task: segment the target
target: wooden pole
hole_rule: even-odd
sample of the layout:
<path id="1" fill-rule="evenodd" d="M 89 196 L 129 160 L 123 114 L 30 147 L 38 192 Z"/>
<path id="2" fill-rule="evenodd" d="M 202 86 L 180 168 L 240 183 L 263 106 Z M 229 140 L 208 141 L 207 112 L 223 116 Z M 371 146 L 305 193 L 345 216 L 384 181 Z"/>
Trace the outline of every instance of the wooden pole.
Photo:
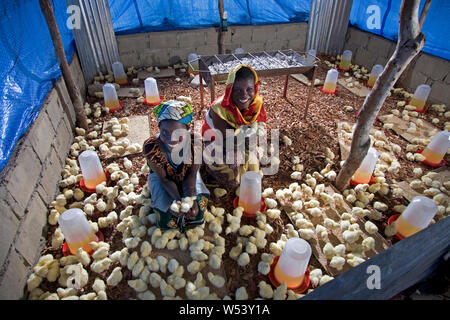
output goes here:
<path id="1" fill-rule="evenodd" d="M 400 8 L 399 29 L 399 35 L 396 48 L 392 56 L 388 62 L 384 70 L 378 78 L 373 88 L 367 97 L 358 115 L 356 126 L 353 136 L 350 153 L 338 175 L 336 181 L 336 186 L 341 192 L 345 189 L 349 181 L 360 165 L 369 150 L 370 144 L 369 133 L 379 111 L 393 86 L 407 66 L 412 60 L 423 48 L 425 41 L 425 37 L 420 31 L 418 15 L 420 0 L 403 0 Z"/>
<path id="2" fill-rule="evenodd" d="M 82 101 L 81 94 L 73 79 L 66 57 L 64 50 L 64 48 L 60 34 L 54 15 L 50 0 L 39 0 L 41 10 L 45 17 L 52 40 L 62 73 L 67 89 L 75 110 L 76 115 L 77 125 L 82 128 L 88 129 L 88 125 Z"/>
<path id="3" fill-rule="evenodd" d="M 218 35 L 218 50 L 219 54 L 223 54 L 223 44 L 224 40 L 222 28 L 222 19 L 224 11 L 224 5 L 223 0 L 219 0 L 218 2 L 220 18 L 219 32 Z"/>
<path id="4" fill-rule="evenodd" d="M 317 67 L 315 66 L 314 68 L 313 75 L 309 88 L 307 100 L 305 110 L 304 116 L 304 120 L 306 120 L 308 114 L 308 110 L 312 95 L 314 85 L 316 77 Z"/>
<path id="5" fill-rule="evenodd" d="M 283 92 L 283 97 L 286 98 L 287 98 L 287 94 L 288 84 L 290 74 L 287 74 L 285 80 L 285 82 Z"/>

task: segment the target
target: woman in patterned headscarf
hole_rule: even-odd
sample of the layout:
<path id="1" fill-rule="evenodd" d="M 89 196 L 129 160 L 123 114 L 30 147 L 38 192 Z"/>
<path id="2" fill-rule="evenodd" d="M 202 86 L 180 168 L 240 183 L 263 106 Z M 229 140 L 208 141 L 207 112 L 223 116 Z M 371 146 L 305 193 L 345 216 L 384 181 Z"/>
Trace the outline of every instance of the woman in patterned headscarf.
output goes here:
<path id="1" fill-rule="evenodd" d="M 215 132 L 219 130 L 225 140 L 227 129 L 233 129 L 236 133 L 240 128 L 257 125 L 263 127 L 265 126 L 266 118 L 266 114 L 262 102 L 262 98 L 258 93 L 259 79 L 255 71 L 250 66 L 242 64 L 230 70 L 227 80 L 225 94 L 214 101 L 206 115 L 202 128 L 202 134 L 205 140 L 205 148 L 209 145 L 208 141 L 210 136 L 213 142 L 217 136 Z M 234 154 L 234 164 L 220 164 L 214 163 L 205 165 L 207 172 L 212 176 L 229 191 L 234 191 L 240 182 L 240 176 L 247 171 L 259 171 L 259 162 L 255 153 L 245 151 L 245 162 L 240 166 L 237 160 L 237 153 Z M 224 141 L 224 158 L 229 150 L 225 150 L 226 144 Z"/>
<path id="2" fill-rule="evenodd" d="M 148 184 L 151 195 L 152 206 L 158 217 L 157 226 L 162 229 L 177 228 L 184 230 L 184 226 L 201 225 L 204 221 L 203 216 L 209 196 L 209 192 L 202 180 L 199 173 L 200 164 L 195 164 L 192 157 L 195 155 L 193 137 L 188 130 L 192 117 L 192 108 L 188 103 L 180 101 L 169 101 L 156 106 L 153 112 L 157 118 L 160 134 L 150 138 L 144 142 L 143 151 L 150 169 Z M 186 197 L 196 197 L 192 207 L 187 213 L 175 212 L 169 208 L 174 201 L 180 201 Z"/>

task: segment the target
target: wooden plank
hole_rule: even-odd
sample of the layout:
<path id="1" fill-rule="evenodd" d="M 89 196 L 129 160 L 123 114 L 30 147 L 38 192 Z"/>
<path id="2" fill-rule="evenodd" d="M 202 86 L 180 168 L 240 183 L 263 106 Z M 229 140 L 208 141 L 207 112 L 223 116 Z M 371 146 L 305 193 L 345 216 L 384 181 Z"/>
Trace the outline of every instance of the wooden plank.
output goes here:
<path id="1" fill-rule="evenodd" d="M 351 88 L 347 87 L 347 83 L 344 78 L 339 78 L 338 81 L 339 84 L 354 94 L 360 97 L 365 97 L 370 93 L 371 89 L 367 87 L 360 83 L 360 85 L 356 86 Z M 355 79 L 351 81 L 353 82 L 356 81 L 360 81 L 361 80 Z"/>
<path id="2" fill-rule="evenodd" d="M 324 255 L 322 251 L 322 247 L 326 244 L 324 242 L 321 248 L 320 244 L 324 241 L 320 239 L 316 233 L 312 239 L 307 240 L 311 247 L 313 256 L 315 257 L 327 274 L 335 274 L 334 270 L 330 267 L 328 265 L 327 259 L 325 255 Z M 295 222 L 290 218 L 291 214 L 295 212 L 290 205 L 286 204 L 286 205 L 282 206 L 283 211 L 285 211 L 291 222 L 296 230 Z M 305 214 L 304 213 L 305 219 L 309 217 Z"/>
<path id="3" fill-rule="evenodd" d="M 311 246 L 313 255 L 319 262 L 324 270 L 330 275 L 336 277 L 352 268 L 348 263 L 344 264 L 343 269 L 338 270 L 328 265 L 330 262 L 322 251 L 324 246 L 328 242 L 335 246 L 346 243 L 343 238 L 341 229 L 328 230 L 328 234 L 324 239 L 316 233 L 313 238 L 309 239 L 308 241 Z M 333 204 L 321 205 L 320 208 L 323 214 L 319 217 L 310 217 L 304 210 L 301 212 L 305 218 L 309 220 L 315 227 L 319 224 L 323 225 L 324 218 L 330 218 L 336 222 L 340 222 L 342 214 L 346 212 L 351 213 L 351 206 L 346 203 L 343 207 Z M 375 241 L 375 247 L 373 250 L 365 251 L 362 255 L 364 259 L 368 259 L 389 248 L 390 244 L 378 232 L 371 235 L 367 233 L 364 226 L 365 220 L 357 219 L 357 222 L 363 234 L 362 238 L 373 237 Z M 290 216 L 296 213 L 289 204 L 286 204 L 281 207 L 287 214 L 292 224 L 295 225 Z M 332 195 L 339 192 L 331 186 L 325 186 L 325 193 Z M 319 200 L 317 196 L 313 196 L 311 199 Z"/>
<path id="4" fill-rule="evenodd" d="M 413 198 L 417 196 L 423 196 L 423 191 L 427 188 L 423 187 L 416 190 L 410 187 L 409 183 L 416 178 L 412 178 L 405 181 L 403 181 L 397 184 L 403 191 L 403 197 L 407 199 L 408 201 L 412 201 Z M 438 181 L 442 183 L 450 181 L 450 170 L 446 167 L 442 167 L 431 171 L 432 172 L 438 173 L 438 175 L 434 181 Z M 450 203 L 450 191 L 446 190 L 442 192 L 445 196 L 443 205 L 446 206 Z M 435 216 L 435 220 L 440 220 L 444 218 L 446 214 L 439 216 Z"/>
<path id="5" fill-rule="evenodd" d="M 119 90 L 117 92 L 119 98 L 136 98 L 144 95 L 144 88 L 133 88 L 135 89 L 139 89 L 139 92 L 137 93 L 131 93 L 130 90 L 132 88 L 119 88 Z"/>
<path id="6" fill-rule="evenodd" d="M 137 143 L 142 146 L 145 140 L 150 137 L 150 128 L 149 115 L 143 116 L 134 116 L 128 117 L 129 121 L 128 125 L 129 125 L 130 130 L 128 135 L 119 137 L 117 140 L 118 142 L 126 138 L 130 141 L 130 144 Z M 107 153 L 100 154 L 100 158 L 104 159 L 123 157 L 131 154 L 127 151 L 121 155 L 113 154 L 109 149 Z M 103 132 L 101 133 L 111 132 L 111 127 L 107 126 L 107 122 L 103 122 Z"/>
<path id="7" fill-rule="evenodd" d="M 399 135 L 411 143 L 412 143 L 413 139 L 417 138 L 424 139 L 430 139 L 428 133 L 434 130 L 439 130 L 431 124 L 423 119 L 420 119 L 424 122 L 422 127 L 416 127 L 416 133 L 408 133 L 407 130 L 409 127 L 409 122 L 411 121 L 406 121 L 401 118 L 392 115 L 391 120 L 386 120 L 383 116 L 378 119 L 383 123 L 392 123 L 393 127 L 392 129 Z"/>
<path id="8" fill-rule="evenodd" d="M 309 87 L 311 83 L 311 81 L 303 74 L 292 74 L 291 77 L 292 77 L 296 80 Z M 315 86 L 318 86 L 323 85 L 323 81 L 319 80 L 321 81 L 316 81 Z"/>
<path id="9" fill-rule="evenodd" d="M 174 69 L 170 69 L 166 68 L 168 69 L 160 69 L 160 72 L 158 73 L 154 72 L 150 72 L 146 70 L 143 70 L 138 73 L 137 77 L 142 80 L 144 80 L 149 77 L 152 77 L 156 79 L 163 78 L 174 77 L 175 75 L 175 71 Z"/>
<path id="10" fill-rule="evenodd" d="M 351 140 L 345 140 L 343 134 L 343 130 L 342 126 L 347 122 L 337 122 L 338 140 L 340 148 L 341 154 L 341 159 L 344 160 L 347 158 L 350 152 L 351 144 Z M 376 140 L 381 140 L 385 142 L 384 147 L 377 147 L 373 146 L 381 155 L 381 152 L 386 153 L 390 155 L 392 159 L 396 160 L 397 158 L 394 153 L 391 147 L 389 140 L 386 136 L 383 131 L 372 127 L 370 131 L 370 135 L 375 136 L 375 131 L 379 131 L 382 133 L 381 138 Z M 390 164 L 383 160 L 379 158 L 378 163 L 381 163 L 390 166 Z M 350 127 L 353 125 L 349 123 Z"/>
<path id="11" fill-rule="evenodd" d="M 450 246 L 450 219 L 446 218 L 417 233 L 412 236 L 400 241 L 393 246 L 329 282 L 317 288 L 301 300 L 321 300 L 325 299 L 334 300 L 368 300 L 389 299 L 431 275 L 442 261 L 443 256 L 449 252 Z M 380 289 L 369 289 L 367 285 L 368 279 L 373 273 L 368 270 L 368 266 L 376 266 L 380 268 Z"/>

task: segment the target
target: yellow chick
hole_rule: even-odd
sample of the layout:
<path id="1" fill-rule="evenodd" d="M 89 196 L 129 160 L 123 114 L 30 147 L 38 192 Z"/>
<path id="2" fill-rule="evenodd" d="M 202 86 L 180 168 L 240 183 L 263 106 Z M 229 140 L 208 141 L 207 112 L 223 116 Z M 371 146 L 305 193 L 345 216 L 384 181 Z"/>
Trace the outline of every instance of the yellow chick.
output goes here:
<path id="1" fill-rule="evenodd" d="M 156 296 L 149 290 L 146 291 L 141 293 L 140 293 L 137 295 L 138 299 L 143 300 L 156 300 Z"/>
<path id="2" fill-rule="evenodd" d="M 271 286 L 264 281 L 260 281 L 258 285 L 259 289 L 259 293 L 262 298 L 271 299 L 273 298 L 274 294 L 274 292 Z"/>
<path id="3" fill-rule="evenodd" d="M 364 259 L 357 256 L 356 256 L 352 257 L 353 258 L 347 260 L 347 262 L 350 266 L 355 267 L 360 264 L 364 262 L 365 261 Z"/>
<path id="4" fill-rule="evenodd" d="M 225 279 L 219 275 L 215 275 L 211 272 L 210 271 L 207 275 L 209 280 L 214 286 L 218 288 L 222 288 L 223 287 L 225 283 Z"/>
<path id="5" fill-rule="evenodd" d="M 360 231 L 355 231 L 345 230 L 342 234 L 343 239 L 348 243 L 350 243 L 350 244 L 355 242 L 359 239 L 360 235 Z"/>
<path id="6" fill-rule="evenodd" d="M 375 247 L 375 239 L 372 237 L 367 237 L 362 241 L 362 245 L 363 245 L 365 251 L 373 250 Z"/>
<path id="7" fill-rule="evenodd" d="M 330 262 L 330 266 L 340 271 L 343 267 L 346 261 L 345 258 L 338 256 L 333 256 Z"/>
<path id="8" fill-rule="evenodd" d="M 28 292 L 30 292 L 39 287 L 43 279 L 43 278 L 39 276 L 34 273 L 32 273 L 27 280 L 27 288 Z"/>
<path id="9" fill-rule="evenodd" d="M 388 208 L 388 206 L 384 203 L 376 201 L 373 205 L 373 207 L 377 210 L 382 211 L 386 211 Z"/>
<path id="10" fill-rule="evenodd" d="M 328 259 L 331 259 L 336 253 L 334 248 L 332 244 L 330 243 L 326 243 L 322 250 L 323 250 L 323 252 Z"/>
<path id="11" fill-rule="evenodd" d="M 170 285 L 166 283 L 166 281 L 162 279 L 160 283 L 160 290 L 163 297 L 175 297 L 176 294 L 176 290 Z"/>
<path id="12" fill-rule="evenodd" d="M 378 232 L 378 228 L 375 224 L 370 221 L 367 221 L 365 224 L 365 230 L 370 234 L 374 234 Z"/>
<path id="13" fill-rule="evenodd" d="M 235 293 L 235 299 L 238 300 L 248 300 L 248 294 L 245 287 L 241 287 L 237 289 Z"/>
<path id="14" fill-rule="evenodd" d="M 97 273 L 101 273 L 107 270 L 112 262 L 113 261 L 109 258 L 105 258 L 103 259 L 94 261 L 91 265 L 90 269 L 95 272 Z"/>
<path id="15" fill-rule="evenodd" d="M 327 275 L 324 275 L 320 278 L 319 285 L 320 286 L 334 279 L 335 278 Z"/>
<path id="16" fill-rule="evenodd" d="M 260 261 L 258 265 L 258 272 L 264 275 L 267 275 L 270 271 L 270 265 L 269 263 L 264 261 Z"/>
<path id="17" fill-rule="evenodd" d="M 227 193 L 228 192 L 224 189 L 220 188 L 215 188 L 214 190 L 214 194 L 216 198 L 220 198 L 226 195 Z"/>
<path id="18" fill-rule="evenodd" d="M 308 240 L 314 237 L 315 233 L 314 230 L 308 229 L 298 229 L 300 237 L 306 240 Z"/>
<path id="19" fill-rule="evenodd" d="M 128 280 L 127 282 L 129 286 L 139 293 L 144 292 L 148 289 L 147 285 L 144 281 L 140 279 L 135 279 L 137 280 Z M 163 279 L 161 282 L 164 281 Z"/>
<path id="20" fill-rule="evenodd" d="M 247 266 L 245 265 L 249 264 L 250 260 L 249 254 L 246 252 L 242 253 L 241 253 L 238 259 L 238 265 L 242 267 Z"/>
<path id="21" fill-rule="evenodd" d="M 286 300 L 287 290 L 287 286 L 285 282 L 283 280 L 283 282 L 280 286 L 276 288 L 273 294 L 273 299 L 276 300 Z"/>
<path id="22" fill-rule="evenodd" d="M 187 271 L 192 274 L 198 273 L 206 264 L 203 262 L 195 261 L 195 260 L 193 261 L 187 265 Z"/>

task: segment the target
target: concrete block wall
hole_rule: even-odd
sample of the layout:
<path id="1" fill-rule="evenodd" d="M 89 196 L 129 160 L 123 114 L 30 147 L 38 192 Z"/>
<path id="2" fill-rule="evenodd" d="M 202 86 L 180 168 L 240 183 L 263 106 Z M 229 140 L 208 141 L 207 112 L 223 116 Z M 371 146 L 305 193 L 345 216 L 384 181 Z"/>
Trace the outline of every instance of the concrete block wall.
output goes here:
<path id="1" fill-rule="evenodd" d="M 413 93 L 418 85 L 423 84 L 427 84 L 431 86 L 431 91 L 428 100 L 431 103 L 440 103 L 449 104 L 450 100 L 450 61 L 421 52 L 411 63 L 410 66 L 400 78 L 398 85 Z M 347 49 L 353 51 L 352 62 L 357 64 L 366 66 L 370 70 L 374 64 L 380 64 L 385 66 L 396 48 L 396 42 L 381 37 L 349 26 L 346 36 L 346 41 L 343 50 Z"/>
<path id="2" fill-rule="evenodd" d="M 22 137 L 15 147 L 7 165 L 0 174 L 0 299 L 20 299 L 24 297 L 26 281 L 39 257 L 45 242 L 44 236 L 48 213 L 48 205 L 55 197 L 64 164 L 74 137 L 75 119 L 75 113 L 64 80 L 60 78 L 48 95 L 37 118 L 30 127 L 26 135 Z M 75 53 L 70 66 L 78 87 L 85 93 L 86 87 L 78 58 Z"/>
<path id="3" fill-rule="evenodd" d="M 170 31 L 122 35 L 116 37 L 121 61 L 126 67 L 133 66 L 164 66 L 171 65 L 180 61 L 186 61 L 189 54 L 194 52 L 200 55 L 210 55 L 218 53 L 218 32 L 216 27 L 196 30 Z M 289 23 L 282 24 L 255 26 L 231 26 L 224 34 L 224 53 L 232 53 L 235 49 L 240 47 L 249 52 L 289 49 L 304 51 L 307 29 L 307 23 Z"/>

